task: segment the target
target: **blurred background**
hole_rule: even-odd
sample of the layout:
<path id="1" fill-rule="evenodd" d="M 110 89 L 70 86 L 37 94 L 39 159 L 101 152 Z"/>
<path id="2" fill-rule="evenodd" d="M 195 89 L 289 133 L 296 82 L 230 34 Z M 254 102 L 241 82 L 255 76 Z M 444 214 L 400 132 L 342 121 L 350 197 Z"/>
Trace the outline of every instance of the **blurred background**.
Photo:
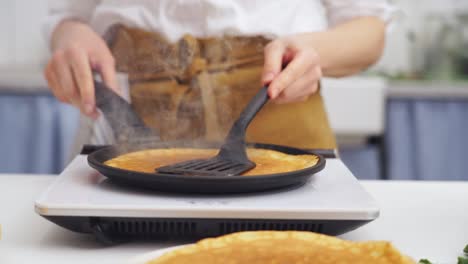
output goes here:
<path id="1" fill-rule="evenodd" d="M 468 1 L 456 0 L 447 1 L 435 0 L 391 0 L 398 9 L 387 37 L 385 53 L 379 63 L 367 71 L 355 77 L 339 79 L 324 79 L 323 91 L 331 123 L 338 137 L 341 157 L 359 179 L 468 180 L 467 140 L 468 130 Z M 0 32 L 4 33 L 0 46 L 0 173 L 59 173 L 66 164 L 78 124 L 78 111 L 55 100 L 49 92 L 41 71 L 48 58 L 48 46 L 41 29 L 41 24 L 48 11 L 47 0 L 1 0 L 0 5 Z"/>

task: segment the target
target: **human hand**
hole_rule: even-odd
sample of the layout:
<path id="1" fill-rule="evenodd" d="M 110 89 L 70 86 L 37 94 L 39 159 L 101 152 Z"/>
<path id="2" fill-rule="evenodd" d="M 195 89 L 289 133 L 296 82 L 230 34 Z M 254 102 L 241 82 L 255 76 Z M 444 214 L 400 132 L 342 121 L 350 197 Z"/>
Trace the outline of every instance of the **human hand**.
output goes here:
<path id="1" fill-rule="evenodd" d="M 55 97 L 62 102 L 71 104 L 80 109 L 82 113 L 92 118 L 97 118 L 92 70 L 99 71 L 104 82 L 115 91 L 119 93 L 117 86 L 115 66 L 115 61 L 109 49 L 103 39 L 87 25 L 77 21 L 65 21 L 58 25 L 53 34 L 51 42 L 52 50 L 53 54 L 46 67 L 44 73 L 50 88 Z"/>
<path id="2" fill-rule="evenodd" d="M 265 85 L 269 84 L 268 92 L 271 99 L 275 102 L 280 103 L 284 103 L 304 101 L 311 95 L 317 92 L 322 74 L 320 63 L 319 56 L 314 48 L 314 39 L 310 32 L 276 39 L 269 43 L 264 50 L 264 67 L 262 77 L 262 83 Z"/>

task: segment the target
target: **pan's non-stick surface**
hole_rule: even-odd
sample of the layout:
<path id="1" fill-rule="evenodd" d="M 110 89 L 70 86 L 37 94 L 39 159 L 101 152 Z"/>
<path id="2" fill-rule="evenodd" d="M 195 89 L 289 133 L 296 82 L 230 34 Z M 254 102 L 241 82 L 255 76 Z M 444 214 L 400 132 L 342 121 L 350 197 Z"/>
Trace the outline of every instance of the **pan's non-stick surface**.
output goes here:
<path id="1" fill-rule="evenodd" d="M 104 162 L 123 154 L 135 151 L 153 148 L 166 148 L 189 147 L 187 144 L 169 143 L 165 143 L 164 145 L 123 147 L 124 146 L 109 146 L 96 151 L 88 155 L 88 161 L 89 165 L 97 170 L 102 174 L 117 183 L 138 187 L 154 189 L 160 191 L 190 193 L 231 193 L 254 192 L 286 187 L 303 184 L 314 174 L 322 170 L 325 165 L 325 159 L 320 155 L 303 150 L 289 147 L 269 144 L 248 144 L 249 147 L 261 148 L 278 151 L 288 154 L 296 155 L 307 154 L 315 154 L 319 159 L 316 165 L 300 170 L 284 173 L 272 174 L 253 176 L 196 176 L 176 175 L 156 173 L 146 173 L 121 169 L 105 165 Z M 210 144 L 197 145 L 195 146 L 189 146 L 193 148 L 210 148 L 217 147 Z"/>

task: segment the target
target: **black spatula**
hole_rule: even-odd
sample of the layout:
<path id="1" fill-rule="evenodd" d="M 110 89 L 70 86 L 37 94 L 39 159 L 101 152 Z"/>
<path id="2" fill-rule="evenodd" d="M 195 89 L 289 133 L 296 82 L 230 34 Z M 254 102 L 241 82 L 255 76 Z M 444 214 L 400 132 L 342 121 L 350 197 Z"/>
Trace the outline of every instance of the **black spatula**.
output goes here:
<path id="1" fill-rule="evenodd" d="M 162 167 L 155 170 L 159 173 L 185 175 L 225 176 L 231 176 L 238 175 L 255 167 L 257 165 L 248 159 L 245 148 L 245 133 L 248 126 L 257 113 L 264 105 L 268 101 L 267 87 L 263 87 L 248 104 L 231 128 L 228 135 L 217 156 L 209 159 L 205 159 L 191 160 Z"/>
<path id="2" fill-rule="evenodd" d="M 141 118 L 136 113 L 130 104 L 102 82 L 95 78 L 94 81 L 96 101 L 96 105 L 104 115 L 113 131 L 116 141 L 120 143 L 141 144 L 152 143 L 160 141 L 159 138 L 159 134 L 155 131 L 147 127 Z"/>

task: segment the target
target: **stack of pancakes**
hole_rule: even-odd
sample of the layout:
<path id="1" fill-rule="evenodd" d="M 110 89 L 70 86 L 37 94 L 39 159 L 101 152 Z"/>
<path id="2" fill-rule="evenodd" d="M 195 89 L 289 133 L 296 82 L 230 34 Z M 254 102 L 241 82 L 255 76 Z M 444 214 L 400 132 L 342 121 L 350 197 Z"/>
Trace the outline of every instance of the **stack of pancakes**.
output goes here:
<path id="1" fill-rule="evenodd" d="M 337 238 L 310 232 L 286 231 L 258 231 L 256 232 L 242 232 L 215 238 L 204 239 L 195 244 L 171 251 L 147 263 L 150 264 L 181 264 L 185 263 L 194 264 L 242 264 L 246 263 L 253 264 L 411 264 L 416 262 L 401 254 L 388 242 L 381 241 L 363 242 L 354 242 L 342 240 Z"/>

